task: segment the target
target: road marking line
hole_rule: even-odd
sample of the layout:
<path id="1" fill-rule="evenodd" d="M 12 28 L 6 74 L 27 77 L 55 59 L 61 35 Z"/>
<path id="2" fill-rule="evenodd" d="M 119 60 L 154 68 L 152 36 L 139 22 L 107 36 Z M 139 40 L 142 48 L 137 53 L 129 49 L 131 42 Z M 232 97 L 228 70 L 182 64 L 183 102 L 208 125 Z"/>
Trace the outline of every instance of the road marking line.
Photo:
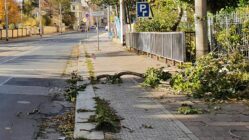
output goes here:
<path id="1" fill-rule="evenodd" d="M 36 48 L 29 50 L 25 52 L 20 53 L 15 56 L 11 57 L 11 58 L 0 62 L 0 64 L 2 64 L 13 60 L 23 56 L 26 54 L 27 54 L 39 49 L 40 48 L 42 47 L 36 47 Z"/>
<path id="2" fill-rule="evenodd" d="M 4 81 L 1 83 L 0 82 L 0 86 L 4 85 L 6 83 L 14 77 L 10 77 Z"/>
<path id="3" fill-rule="evenodd" d="M 32 102 L 28 101 L 17 101 L 18 104 L 30 104 Z"/>

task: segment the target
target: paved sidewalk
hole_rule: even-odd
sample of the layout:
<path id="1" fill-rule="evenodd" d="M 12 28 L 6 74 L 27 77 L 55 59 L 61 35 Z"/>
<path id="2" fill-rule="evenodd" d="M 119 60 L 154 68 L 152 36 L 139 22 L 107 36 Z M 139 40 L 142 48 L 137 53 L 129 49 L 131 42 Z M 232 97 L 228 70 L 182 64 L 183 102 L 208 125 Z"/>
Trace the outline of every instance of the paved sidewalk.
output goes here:
<path id="1" fill-rule="evenodd" d="M 197 139 L 188 128 L 187 128 L 179 121 L 174 119 L 174 116 L 160 104 L 153 100 L 149 98 L 150 92 L 143 88 L 141 88 L 138 82 L 140 80 L 135 77 L 131 76 L 123 76 L 123 84 L 99 84 L 94 86 L 98 87 L 95 91 L 96 95 L 101 97 L 109 101 L 111 106 L 115 109 L 120 117 L 124 118 L 121 123 L 123 127 L 120 133 L 114 135 L 117 139 L 128 140 L 184 140 Z M 94 64 L 95 75 L 104 74 L 112 74 L 118 72 L 129 70 L 130 71 L 141 72 L 145 72 L 148 67 L 158 67 L 165 66 L 165 64 L 155 60 L 148 58 L 144 56 L 139 56 L 133 53 L 127 51 L 119 45 L 112 42 L 107 38 L 107 34 L 100 35 L 100 51 L 97 50 L 97 45 L 96 38 L 91 38 L 86 42 L 84 42 L 84 46 L 88 53 L 92 56 L 92 60 Z"/>

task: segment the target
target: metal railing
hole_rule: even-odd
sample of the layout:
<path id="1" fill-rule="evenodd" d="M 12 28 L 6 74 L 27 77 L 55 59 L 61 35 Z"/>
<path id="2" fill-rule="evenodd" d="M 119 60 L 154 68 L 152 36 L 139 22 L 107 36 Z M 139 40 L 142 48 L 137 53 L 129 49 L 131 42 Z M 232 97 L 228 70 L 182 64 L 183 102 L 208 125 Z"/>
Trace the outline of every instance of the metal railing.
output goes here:
<path id="1" fill-rule="evenodd" d="M 22 28 L 18 29 L 9 29 L 8 32 L 8 38 L 16 38 L 29 36 L 29 34 L 26 28 Z M 0 29 L 0 40 L 2 40 L 6 39 L 6 30 L 4 29 Z"/>
<path id="2" fill-rule="evenodd" d="M 139 33 L 127 33 L 126 36 L 126 45 L 137 50 L 152 54 L 157 56 L 176 61 L 181 62 L 187 61 L 186 60 L 186 50 L 185 37 L 185 33 L 181 32 L 141 32 Z"/>

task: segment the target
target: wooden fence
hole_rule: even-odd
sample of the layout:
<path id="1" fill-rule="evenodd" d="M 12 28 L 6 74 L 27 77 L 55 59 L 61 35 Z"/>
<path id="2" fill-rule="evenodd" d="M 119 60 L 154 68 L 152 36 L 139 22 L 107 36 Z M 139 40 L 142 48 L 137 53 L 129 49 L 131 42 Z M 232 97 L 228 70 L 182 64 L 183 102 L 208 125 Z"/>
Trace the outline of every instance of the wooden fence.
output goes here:
<path id="1" fill-rule="evenodd" d="M 126 46 L 134 49 L 161 57 L 174 61 L 181 62 L 185 62 L 186 60 L 186 50 L 185 37 L 185 33 L 181 32 L 142 32 L 138 33 L 127 33 L 126 36 Z"/>

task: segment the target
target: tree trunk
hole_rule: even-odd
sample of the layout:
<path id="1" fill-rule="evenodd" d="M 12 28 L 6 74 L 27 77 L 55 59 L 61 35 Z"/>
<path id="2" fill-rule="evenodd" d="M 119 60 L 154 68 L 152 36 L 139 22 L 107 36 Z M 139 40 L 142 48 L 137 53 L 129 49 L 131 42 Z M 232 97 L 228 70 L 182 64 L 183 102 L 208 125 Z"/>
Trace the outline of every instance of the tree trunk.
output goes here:
<path id="1" fill-rule="evenodd" d="M 178 7 L 178 17 L 175 23 L 171 28 L 172 31 L 176 31 L 181 21 L 183 14 L 183 9 L 181 5 L 181 3 Z"/>

